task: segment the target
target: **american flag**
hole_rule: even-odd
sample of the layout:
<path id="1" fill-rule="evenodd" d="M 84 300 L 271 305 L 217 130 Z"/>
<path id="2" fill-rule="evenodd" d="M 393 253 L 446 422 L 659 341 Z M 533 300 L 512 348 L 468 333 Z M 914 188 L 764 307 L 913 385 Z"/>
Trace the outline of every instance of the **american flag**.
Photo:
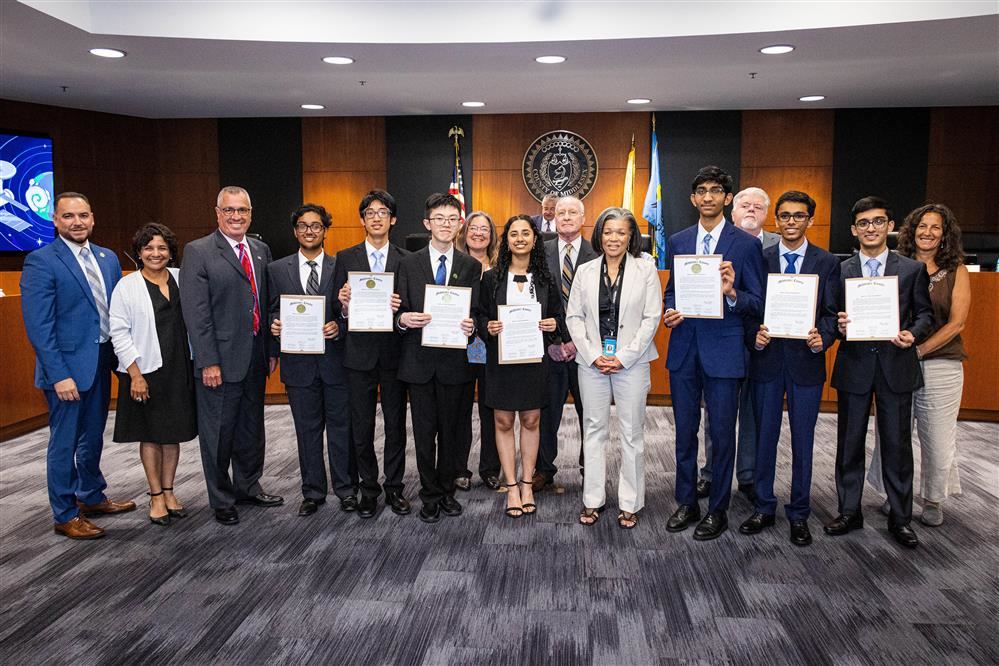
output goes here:
<path id="1" fill-rule="evenodd" d="M 447 192 L 457 198 L 460 204 L 460 214 L 461 220 L 460 224 L 464 225 L 466 211 L 465 210 L 465 204 L 463 180 L 461 163 L 459 137 L 465 136 L 462 128 L 458 126 L 453 126 L 449 132 L 449 137 L 453 137 L 455 156 L 453 171 L 451 181 Z"/>

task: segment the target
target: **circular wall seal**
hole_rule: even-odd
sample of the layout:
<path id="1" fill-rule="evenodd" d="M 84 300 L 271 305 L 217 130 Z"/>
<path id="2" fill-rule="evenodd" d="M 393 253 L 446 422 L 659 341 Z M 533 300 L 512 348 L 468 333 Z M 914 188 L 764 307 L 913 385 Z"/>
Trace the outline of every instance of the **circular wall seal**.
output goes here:
<path id="1" fill-rule="evenodd" d="M 597 158 L 592 148 L 584 138 L 577 134 L 564 130 L 558 130 L 543 134 L 535 140 L 525 153 L 522 170 L 523 179 L 526 187 L 535 199 L 540 202 L 548 194 L 559 196 L 572 196 L 582 200 L 591 190 L 596 182 L 598 169 Z"/>

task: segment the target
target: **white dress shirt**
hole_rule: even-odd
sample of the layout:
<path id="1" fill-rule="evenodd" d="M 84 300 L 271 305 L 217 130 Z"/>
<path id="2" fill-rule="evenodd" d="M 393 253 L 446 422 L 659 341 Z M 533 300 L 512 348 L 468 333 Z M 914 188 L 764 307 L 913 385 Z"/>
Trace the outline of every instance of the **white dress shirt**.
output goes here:
<path id="1" fill-rule="evenodd" d="M 303 291 L 307 293 L 308 285 L 308 280 L 311 273 L 311 268 L 308 264 L 309 259 L 299 250 L 298 255 L 300 270 L 300 280 L 302 285 Z M 321 282 L 324 256 L 325 254 L 321 253 L 313 260 L 316 264 L 317 281 Z"/>
<path id="2" fill-rule="evenodd" d="M 91 246 L 88 239 L 82 244 L 78 244 L 67 239 L 60 235 L 59 237 L 69 248 L 72 252 L 85 276 L 87 275 L 87 267 L 84 260 L 81 256 L 81 252 L 84 247 L 88 248 L 94 263 L 92 267 L 96 269 L 97 275 L 104 291 L 106 300 L 107 300 L 107 286 L 104 280 L 103 273 Z"/>
<path id="3" fill-rule="evenodd" d="M 246 254 L 249 259 L 250 269 L 255 285 L 259 294 L 259 282 L 257 278 L 253 264 L 253 258 L 252 249 L 245 235 L 242 241 L 237 241 L 228 236 L 224 233 L 221 234 L 225 238 L 232 248 L 236 256 L 238 263 L 239 261 L 239 245 L 240 243 L 244 244 Z"/>
<path id="4" fill-rule="evenodd" d="M 582 237 L 578 236 L 570 243 L 566 243 L 560 236 L 558 240 L 559 260 L 559 271 L 561 271 L 564 262 L 566 251 L 566 246 L 572 245 L 573 249 L 571 257 L 571 262 L 574 267 L 577 266 Z"/>
<path id="5" fill-rule="evenodd" d="M 879 263 L 878 269 L 878 273 L 882 278 L 885 274 L 887 258 L 890 250 L 886 248 L 883 252 L 876 256 L 872 257 L 867 255 L 861 251 L 859 255 L 862 271 L 862 275 L 865 277 L 872 277 L 871 273 L 867 263 L 869 259 L 877 259 Z"/>
<path id="6" fill-rule="evenodd" d="M 709 246 L 710 252 L 707 254 L 713 254 L 720 239 L 721 234 L 727 221 L 723 219 L 720 223 L 715 226 L 713 230 L 709 233 L 701 224 L 699 220 L 698 225 L 697 240 L 695 254 L 700 255 L 704 254 L 703 249 L 705 235 L 712 237 Z"/>
<path id="7" fill-rule="evenodd" d="M 526 275 L 527 281 L 524 285 L 523 291 L 517 288 L 517 284 L 514 280 L 514 273 L 508 273 L 507 280 L 506 305 L 513 305 L 528 304 L 538 302 L 537 296 L 531 296 L 531 286 L 533 283 L 533 275 L 529 271 Z"/>
<path id="8" fill-rule="evenodd" d="M 442 255 L 446 257 L 445 266 L 445 285 L 449 284 L 453 265 L 454 245 L 450 245 L 446 253 L 440 253 L 431 243 L 429 250 L 431 269 L 431 275 L 436 276 L 439 265 L 439 259 Z"/>
<path id="9" fill-rule="evenodd" d="M 377 252 L 381 254 L 382 270 L 383 272 L 387 272 L 387 266 L 389 243 L 386 243 L 382 248 L 377 248 L 372 245 L 366 240 L 365 240 L 364 244 L 369 267 L 373 272 L 375 263 L 372 255 Z"/>

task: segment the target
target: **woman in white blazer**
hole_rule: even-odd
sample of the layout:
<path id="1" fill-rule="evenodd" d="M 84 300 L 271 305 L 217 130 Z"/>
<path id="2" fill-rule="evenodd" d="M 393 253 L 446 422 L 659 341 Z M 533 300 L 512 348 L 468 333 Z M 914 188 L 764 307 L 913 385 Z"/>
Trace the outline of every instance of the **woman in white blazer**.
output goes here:
<path id="1" fill-rule="evenodd" d="M 640 232 L 633 212 L 612 206 L 601 213 L 592 232 L 591 243 L 600 259 L 585 263 L 576 270 L 567 307 L 566 325 L 576 346 L 580 389 L 584 410 L 584 453 L 583 509 L 579 517 L 580 524 L 589 526 L 596 523 L 605 504 L 605 447 L 610 438 L 610 406 L 613 399 L 617 407 L 621 448 L 621 462 L 618 485 L 619 527 L 627 529 L 635 527 L 645 499 L 644 468 L 644 428 L 646 399 L 651 386 L 649 363 L 659 357 L 653 339 L 662 315 L 662 292 L 655 264 L 642 257 Z"/>
<path id="2" fill-rule="evenodd" d="M 192 440 L 197 434 L 193 377 L 189 342 L 181 311 L 177 268 L 167 268 L 177 255 L 178 243 L 173 233 L 162 224 L 147 224 L 138 231 L 133 239 L 133 251 L 138 259 L 139 269 L 119 281 L 112 294 L 109 309 L 111 338 L 118 361 L 119 390 L 113 440 L 117 442 L 140 442 L 140 456 L 150 489 L 150 522 L 159 525 L 169 525 L 171 518 L 181 518 L 187 515 L 172 490 L 179 457 L 179 442 Z"/>

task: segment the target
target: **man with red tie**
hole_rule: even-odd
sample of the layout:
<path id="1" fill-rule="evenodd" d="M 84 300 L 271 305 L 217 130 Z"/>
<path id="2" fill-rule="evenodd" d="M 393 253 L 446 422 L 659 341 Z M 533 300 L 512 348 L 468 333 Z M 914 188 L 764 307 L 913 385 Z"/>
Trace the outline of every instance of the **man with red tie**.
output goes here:
<path id="1" fill-rule="evenodd" d="M 259 484 L 264 462 L 264 395 L 267 376 L 276 368 L 277 349 L 269 335 L 260 305 L 267 304 L 266 266 L 273 260 L 268 245 L 247 235 L 252 213 L 249 194 L 242 187 L 226 186 L 218 195 L 216 209 L 218 230 L 185 246 L 180 278 L 182 308 L 194 355 L 200 448 L 210 502 L 218 522 L 228 525 L 239 523 L 236 503 L 268 507 L 283 504 L 283 498 L 264 493 Z"/>

